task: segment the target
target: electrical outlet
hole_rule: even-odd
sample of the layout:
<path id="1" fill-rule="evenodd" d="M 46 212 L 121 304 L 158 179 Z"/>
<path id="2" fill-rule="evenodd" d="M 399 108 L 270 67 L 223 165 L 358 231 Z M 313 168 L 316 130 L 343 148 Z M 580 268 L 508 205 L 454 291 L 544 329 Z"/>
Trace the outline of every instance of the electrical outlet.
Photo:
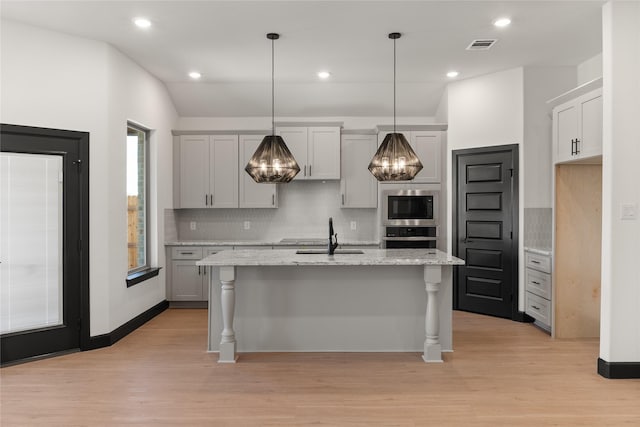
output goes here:
<path id="1" fill-rule="evenodd" d="M 249 230 L 251 227 L 251 222 L 249 221 L 244 221 L 244 230 Z"/>
<path id="2" fill-rule="evenodd" d="M 353 230 L 357 230 L 357 222 L 355 221 L 351 221 L 350 224 L 350 229 Z"/>
<path id="3" fill-rule="evenodd" d="M 190 224 L 190 230 L 196 230 L 196 225 L 197 227 L 196 221 L 191 221 Z"/>
<path id="4" fill-rule="evenodd" d="M 621 219 L 626 220 L 636 220 L 638 216 L 638 205 L 634 203 L 623 203 L 621 206 Z"/>

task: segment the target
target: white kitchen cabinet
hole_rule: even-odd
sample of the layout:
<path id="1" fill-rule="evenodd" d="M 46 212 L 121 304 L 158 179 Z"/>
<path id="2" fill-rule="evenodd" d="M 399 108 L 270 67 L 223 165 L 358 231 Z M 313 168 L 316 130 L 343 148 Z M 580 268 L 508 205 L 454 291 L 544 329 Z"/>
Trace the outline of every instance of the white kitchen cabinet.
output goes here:
<path id="1" fill-rule="evenodd" d="M 359 134 L 343 134 L 341 140 L 341 169 L 340 173 L 341 205 L 342 208 L 377 208 L 377 181 L 367 168 L 377 149 L 377 141 L 375 135 Z"/>
<path id="2" fill-rule="evenodd" d="M 238 135 L 181 135 L 179 143 L 179 187 L 179 208 L 233 208 L 238 207 Z"/>
<path id="3" fill-rule="evenodd" d="M 171 248 L 171 273 L 169 277 L 171 281 L 168 286 L 169 301 L 208 301 L 208 296 L 209 276 L 210 272 L 208 268 L 196 266 L 195 263 L 209 255 L 219 252 L 221 250 L 229 250 L 233 247 L 204 247 L 182 246 Z"/>
<path id="4" fill-rule="evenodd" d="M 422 163 L 423 168 L 411 182 L 420 183 L 437 183 L 441 182 L 442 176 L 441 166 L 442 152 L 442 131 L 418 130 L 410 131 L 397 131 L 403 134 Z M 390 132 L 386 131 L 378 132 L 378 144 L 381 144 L 385 137 Z"/>
<path id="5" fill-rule="evenodd" d="M 276 134 L 281 136 L 301 168 L 300 173 L 293 179 L 298 180 L 327 180 L 340 179 L 340 126 L 318 126 L 316 127 L 280 127 L 276 129 Z"/>
<path id="6" fill-rule="evenodd" d="M 536 320 L 537 324 L 544 329 L 551 332 L 552 318 L 552 301 L 551 256 L 525 249 L 525 312 Z"/>
<path id="7" fill-rule="evenodd" d="M 554 163 L 559 163 L 586 159 L 602 155 L 602 89 L 599 88 L 557 106 L 553 110 L 553 139 L 555 158 Z"/>
<path id="8" fill-rule="evenodd" d="M 239 135 L 239 166 L 238 164 L 239 177 L 238 181 L 239 185 L 239 202 L 238 206 L 241 208 L 277 208 L 277 184 L 256 183 L 244 169 L 264 137 L 260 135 Z"/>
<path id="9" fill-rule="evenodd" d="M 171 282 L 169 296 L 170 301 L 200 301 L 204 300 L 203 286 L 204 278 L 204 272 L 202 268 L 195 265 L 195 262 L 203 258 L 203 249 L 200 247 L 179 247 L 177 248 L 172 248 L 171 273 Z"/>

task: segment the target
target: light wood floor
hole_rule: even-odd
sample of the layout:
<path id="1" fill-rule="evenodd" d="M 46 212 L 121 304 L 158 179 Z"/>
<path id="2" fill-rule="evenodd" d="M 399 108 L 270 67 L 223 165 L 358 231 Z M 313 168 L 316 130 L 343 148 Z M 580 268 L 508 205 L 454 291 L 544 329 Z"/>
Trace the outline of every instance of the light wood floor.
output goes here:
<path id="1" fill-rule="evenodd" d="M 445 355 L 444 364 L 423 364 L 418 353 L 264 353 L 242 354 L 240 363 L 233 365 L 216 364 L 217 354 L 206 354 L 206 310 L 170 309 L 111 347 L 1 369 L 1 426 L 118 426 L 122 425 L 283 426 L 311 425 L 332 426 L 542 426 L 603 426 L 640 425 L 640 380 L 607 380 L 597 375 L 598 342 L 594 339 L 554 340 L 531 325 L 454 311 L 454 353 Z"/>

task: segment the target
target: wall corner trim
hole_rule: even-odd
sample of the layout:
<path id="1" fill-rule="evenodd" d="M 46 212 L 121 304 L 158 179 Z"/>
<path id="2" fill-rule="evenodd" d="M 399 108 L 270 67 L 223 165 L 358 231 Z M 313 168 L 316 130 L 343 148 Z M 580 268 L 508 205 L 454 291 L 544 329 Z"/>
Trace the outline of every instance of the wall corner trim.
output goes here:
<path id="1" fill-rule="evenodd" d="M 168 300 L 164 300 L 145 311 L 109 333 L 90 337 L 87 346 L 80 350 L 92 350 L 100 348 L 107 347 L 112 345 L 144 324 L 164 311 L 170 306 Z"/>
<path id="2" fill-rule="evenodd" d="M 598 374 L 609 379 L 636 379 L 640 378 L 640 362 L 608 362 L 598 357 L 597 368 Z"/>

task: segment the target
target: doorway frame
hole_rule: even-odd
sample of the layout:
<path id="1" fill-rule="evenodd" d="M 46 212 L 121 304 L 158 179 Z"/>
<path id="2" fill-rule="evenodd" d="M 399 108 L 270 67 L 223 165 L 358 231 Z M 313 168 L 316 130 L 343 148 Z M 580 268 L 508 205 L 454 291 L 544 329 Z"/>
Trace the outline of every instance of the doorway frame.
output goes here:
<path id="1" fill-rule="evenodd" d="M 504 145 L 488 146 L 456 150 L 452 150 L 452 201 L 451 205 L 452 225 L 452 255 L 458 256 L 459 245 L 458 214 L 458 160 L 459 156 L 471 154 L 486 154 L 499 151 L 511 151 L 513 159 L 512 186 L 512 222 L 513 234 L 511 248 L 514 255 L 512 259 L 512 276 L 511 321 L 529 322 L 533 320 L 519 309 L 519 246 L 520 203 L 519 180 L 519 167 L 520 163 L 519 152 L 519 144 L 506 144 Z M 457 280 L 458 270 L 454 268 L 452 281 L 453 287 L 453 309 L 459 309 Z"/>
<path id="2" fill-rule="evenodd" d="M 0 128 L 0 134 L 15 134 L 23 136 L 31 136 L 77 140 L 79 157 L 74 163 L 78 169 L 79 197 L 80 212 L 78 212 L 79 222 L 78 226 L 80 238 L 79 244 L 79 265 L 78 278 L 80 285 L 80 321 L 78 326 L 80 351 L 91 349 L 90 342 L 90 305 L 89 294 L 90 290 L 89 275 L 89 186 L 89 140 L 90 134 L 87 132 L 8 124 L 1 123 Z M 26 361 L 50 356 L 43 355 L 21 360 Z"/>

